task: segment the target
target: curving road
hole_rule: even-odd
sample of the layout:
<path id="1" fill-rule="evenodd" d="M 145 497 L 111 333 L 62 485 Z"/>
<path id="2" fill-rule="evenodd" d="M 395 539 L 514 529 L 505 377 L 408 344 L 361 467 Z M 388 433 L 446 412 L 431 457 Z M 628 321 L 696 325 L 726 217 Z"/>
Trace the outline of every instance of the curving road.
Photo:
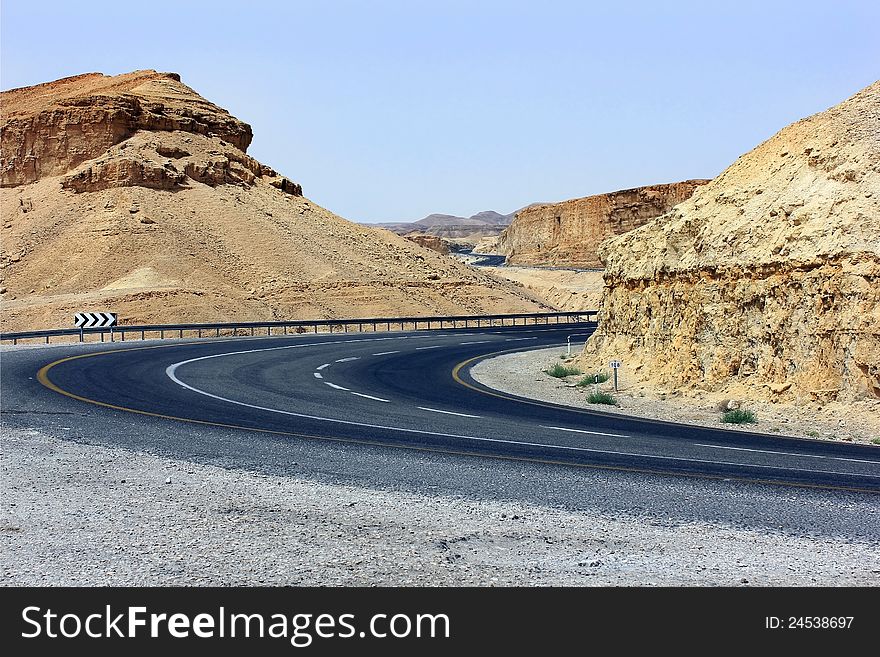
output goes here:
<path id="1" fill-rule="evenodd" d="M 267 434 L 283 440 L 310 440 L 369 445 L 448 454 L 461 454 L 586 468 L 813 487 L 858 492 L 880 493 L 880 448 L 832 443 L 696 427 L 624 417 L 524 400 L 487 389 L 469 377 L 470 365 L 489 354 L 564 344 L 566 335 L 591 329 L 573 324 L 562 327 L 511 327 L 494 329 L 279 337 L 92 347 L 85 353 L 69 346 L 70 356 L 44 348 L 14 359 L 4 352 L 3 387 L 7 417 L 24 395 L 36 396 L 60 410 L 21 411 L 76 414 L 88 405 L 90 422 L 106 420 L 109 427 L 159 421 L 186 421 L 218 432 L 235 461 L 235 452 L 258 448 L 251 435 Z M 195 442 L 169 443 L 165 449 L 192 458 Z M 236 444 L 229 430 L 242 432 Z"/>

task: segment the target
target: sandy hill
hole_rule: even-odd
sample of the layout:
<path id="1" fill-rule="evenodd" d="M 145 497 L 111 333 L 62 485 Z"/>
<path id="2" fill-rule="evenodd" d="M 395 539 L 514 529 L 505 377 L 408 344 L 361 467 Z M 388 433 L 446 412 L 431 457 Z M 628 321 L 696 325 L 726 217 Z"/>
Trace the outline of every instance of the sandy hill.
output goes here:
<path id="1" fill-rule="evenodd" d="M 603 363 L 610 357 L 621 358 L 630 372 L 645 379 L 682 388 L 697 387 L 781 400 L 822 402 L 880 398 L 880 85 L 878 81 L 835 107 L 788 126 L 736 162 L 667 215 L 602 245 L 601 254 L 607 265 L 600 331 L 586 346 L 585 363 Z"/>
<path id="2" fill-rule="evenodd" d="M 501 234 L 496 247 L 497 252 L 506 256 L 509 264 L 587 268 L 598 268 L 602 266 L 598 253 L 599 244 L 607 238 L 622 234 L 666 213 L 674 206 L 690 197 L 699 186 L 709 182 L 701 179 L 635 188 L 553 203 L 534 204 L 518 212 L 510 226 Z"/>
<path id="3" fill-rule="evenodd" d="M 350 223 L 304 198 L 300 186 L 245 154 L 253 135 L 250 127 L 188 88 L 175 74 L 141 71 L 113 77 L 93 73 L 2 93 L 2 148 L 0 154 L 2 181 L 2 252 L 0 258 L 3 330 L 72 325 L 72 313 L 79 310 L 114 310 L 125 323 L 370 316 L 380 315 L 533 311 L 541 308 L 526 292 L 390 233 Z"/>

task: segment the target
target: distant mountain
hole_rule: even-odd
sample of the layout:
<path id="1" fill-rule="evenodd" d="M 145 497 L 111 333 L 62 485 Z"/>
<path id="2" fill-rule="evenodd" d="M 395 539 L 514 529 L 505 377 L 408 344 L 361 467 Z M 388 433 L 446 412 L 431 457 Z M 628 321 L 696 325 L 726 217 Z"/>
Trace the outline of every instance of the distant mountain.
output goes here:
<path id="1" fill-rule="evenodd" d="M 419 220 L 411 222 L 386 222 L 371 225 L 388 229 L 399 234 L 404 234 L 417 231 L 429 234 L 442 234 L 484 232 L 496 234 L 511 223 L 517 211 L 507 214 L 502 214 L 488 209 L 468 217 L 436 213 L 431 214 Z"/>

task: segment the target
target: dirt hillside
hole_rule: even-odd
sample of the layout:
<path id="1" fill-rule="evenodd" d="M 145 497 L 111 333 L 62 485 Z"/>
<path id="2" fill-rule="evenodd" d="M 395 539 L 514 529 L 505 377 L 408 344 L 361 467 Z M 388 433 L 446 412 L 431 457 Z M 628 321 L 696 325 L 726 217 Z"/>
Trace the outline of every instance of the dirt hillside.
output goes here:
<path id="1" fill-rule="evenodd" d="M 195 93 L 174 74 L 142 71 L 113 77 L 94 73 L 2 93 L 2 154 L 2 222 L 0 264 L 3 330 L 70 326 L 75 310 L 109 310 L 119 312 L 123 323 L 350 317 L 385 315 L 536 311 L 543 308 L 528 292 L 475 271 L 461 263 L 387 232 L 353 224 L 303 198 L 300 186 L 245 154 L 252 137 L 251 127 Z"/>
<path id="2" fill-rule="evenodd" d="M 619 357 L 636 377 L 682 390 L 698 388 L 763 399 L 817 403 L 879 399 L 880 395 L 880 82 L 876 82 L 837 106 L 790 125 L 731 165 L 727 170 L 665 216 L 603 244 L 599 251 L 607 267 L 599 333 L 589 341 L 583 359 L 585 367 Z"/>

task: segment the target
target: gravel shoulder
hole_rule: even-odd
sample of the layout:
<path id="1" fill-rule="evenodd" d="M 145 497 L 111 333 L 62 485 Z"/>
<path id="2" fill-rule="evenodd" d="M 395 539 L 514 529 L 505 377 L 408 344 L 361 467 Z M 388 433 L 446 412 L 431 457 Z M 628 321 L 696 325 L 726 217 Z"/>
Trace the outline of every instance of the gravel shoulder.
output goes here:
<path id="1" fill-rule="evenodd" d="M 726 424 L 721 422 L 721 406 L 727 407 L 729 399 L 698 391 L 687 396 L 628 380 L 625 369 L 620 370 L 619 392 L 614 393 L 617 406 L 588 404 L 586 397 L 594 386 L 579 387 L 574 384 L 583 378 L 577 375 L 560 379 L 549 376 L 543 371 L 555 363 L 566 364 L 571 360 L 563 357 L 567 349 L 562 346 L 502 355 L 479 362 L 471 370 L 472 377 L 484 385 L 507 393 L 548 402 L 621 414 L 731 430 L 754 431 L 799 437 L 870 444 L 880 440 L 880 400 L 868 400 L 858 403 L 797 406 L 755 401 L 732 400 L 737 406 L 755 412 L 757 424 Z M 599 386 L 601 390 L 613 393 L 613 383 L 609 381 Z"/>
<path id="2" fill-rule="evenodd" d="M 563 509 L 506 500 L 488 501 L 332 484 L 173 460 L 144 453 L 56 439 L 35 430 L 2 428 L 2 514 L 0 528 L 3 585 L 649 585 L 876 585 L 880 576 L 880 550 L 875 542 L 842 537 L 814 537 L 701 522 L 686 523 Z"/>

